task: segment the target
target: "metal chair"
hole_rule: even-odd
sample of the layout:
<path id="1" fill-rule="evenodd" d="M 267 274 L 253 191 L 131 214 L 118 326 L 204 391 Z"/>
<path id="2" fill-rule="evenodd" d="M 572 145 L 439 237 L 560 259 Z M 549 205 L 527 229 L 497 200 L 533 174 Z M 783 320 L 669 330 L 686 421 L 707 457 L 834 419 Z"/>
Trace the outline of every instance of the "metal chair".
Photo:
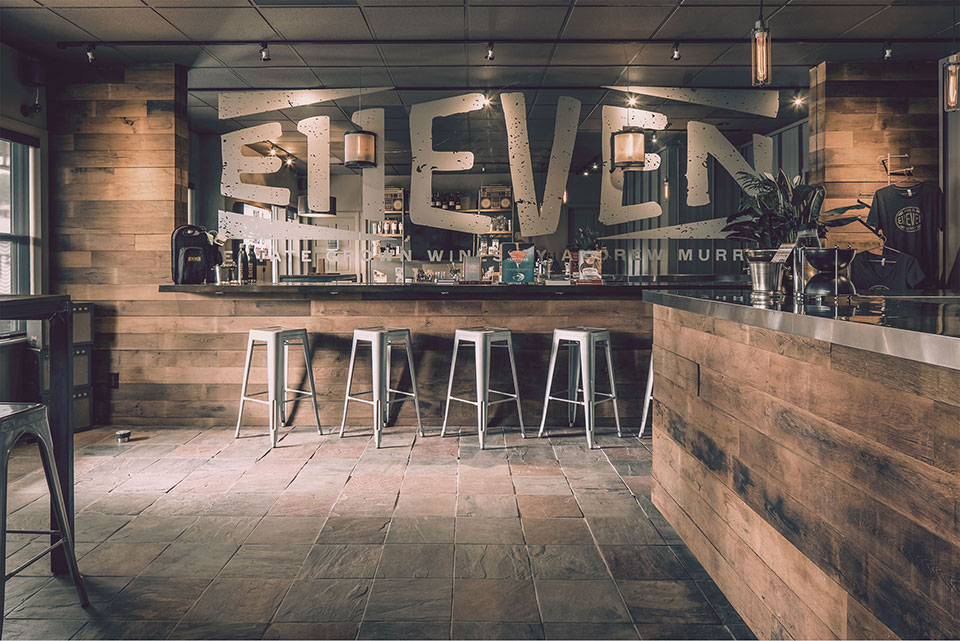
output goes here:
<path id="1" fill-rule="evenodd" d="M 516 403 L 522 439 L 525 435 L 515 362 L 511 330 L 491 327 L 474 327 L 455 330 L 453 354 L 448 385 L 446 404 L 441 436 L 445 435 L 450 404 L 451 400 L 476 405 L 478 414 L 478 430 L 479 448 L 483 449 L 490 405 L 513 401 Z M 452 396 L 453 383 L 457 357 L 461 342 L 474 344 L 475 351 L 477 400 L 473 401 Z M 492 347 L 506 347 L 508 351 L 514 388 L 513 394 L 490 389 L 490 364 Z M 498 394 L 505 397 L 499 400 L 489 401 L 489 393 Z"/>
<path id="2" fill-rule="evenodd" d="M 548 377 L 543 412 L 538 438 L 545 433 L 547 413 L 549 401 L 554 400 L 570 404 L 568 414 L 570 427 L 574 425 L 578 405 L 583 405 L 585 412 L 585 429 L 588 448 L 593 448 L 595 428 L 595 408 L 599 403 L 612 401 L 618 437 L 622 435 L 616 400 L 616 395 L 609 330 L 604 329 L 578 326 L 554 330 L 548 373 Z M 558 350 L 564 346 L 568 347 L 569 364 L 567 398 L 551 395 L 554 374 Z M 610 389 L 609 393 L 595 391 L 595 353 L 597 346 L 605 349 Z M 583 399 L 579 401 L 579 396 L 582 391 Z M 597 400 L 596 396 L 605 397 Z"/>
<path id="3" fill-rule="evenodd" d="M 3 578 L 3 584 L 0 588 L 0 612 L 4 612 L 4 597 L 6 581 L 60 546 L 64 548 L 67 565 L 82 607 L 88 607 L 89 601 L 85 586 L 77 564 L 72 534 L 55 463 L 46 406 L 32 403 L 0 403 L 0 437 L 2 441 L 0 453 L 0 481 L 2 485 L 0 492 L 0 534 L 0 574 Z M 36 438 L 50 495 L 52 511 L 58 530 L 10 530 L 6 529 L 7 517 L 7 499 L 9 458 L 14 444 L 26 433 Z M 22 534 L 51 535 L 60 538 L 44 550 L 12 571 L 6 573 L 6 534 Z"/>
<path id="4" fill-rule="evenodd" d="M 261 329 L 250 329 L 248 337 L 240 405 L 235 434 L 235 438 L 239 438 L 244 403 L 248 401 L 268 405 L 271 447 L 277 447 L 279 426 L 287 426 L 286 403 L 299 401 L 301 396 L 311 396 L 317 425 L 318 433 L 322 435 L 308 335 L 306 329 L 281 327 L 277 326 Z M 248 395 L 247 391 L 253 351 L 259 342 L 266 345 L 268 390 Z M 310 391 L 288 388 L 286 383 L 289 360 L 289 345 L 302 345 Z M 253 398 L 267 394 L 267 400 Z M 294 398 L 287 399 L 287 393 L 295 394 Z"/>
<path id="5" fill-rule="evenodd" d="M 424 435 L 421 417 L 412 348 L 411 334 L 409 329 L 386 327 L 357 328 L 353 334 L 342 420 L 340 430 L 341 438 L 344 433 L 349 400 L 373 405 L 374 435 L 375 447 L 380 448 L 382 441 L 382 431 L 389 417 L 390 394 L 413 397 L 417 416 L 419 435 Z M 372 352 L 372 390 L 357 394 L 372 394 L 372 401 L 351 394 L 357 348 L 359 342 L 370 343 Z M 390 388 L 390 367 L 392 352 L 392 345 L 403 343 L 406 349 L 406 353 L 413 391 L 407 392 Z"/>

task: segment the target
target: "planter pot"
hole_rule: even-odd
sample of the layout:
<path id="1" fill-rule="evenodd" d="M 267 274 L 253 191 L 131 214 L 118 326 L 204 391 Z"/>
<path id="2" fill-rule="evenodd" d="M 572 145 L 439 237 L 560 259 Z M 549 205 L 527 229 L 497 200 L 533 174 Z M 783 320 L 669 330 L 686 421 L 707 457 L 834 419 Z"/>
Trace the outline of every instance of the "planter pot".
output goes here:
<path id="1" fill-rule="evenodd" d="M 744 252 L 748 262 L 752 285 L 752 300 L 770 300 L 776 297 L 781 290 L 784 263 L 772 263 L 771 261 L 777 250 L 771 249 L 767 250 L 748 250 Z"/>

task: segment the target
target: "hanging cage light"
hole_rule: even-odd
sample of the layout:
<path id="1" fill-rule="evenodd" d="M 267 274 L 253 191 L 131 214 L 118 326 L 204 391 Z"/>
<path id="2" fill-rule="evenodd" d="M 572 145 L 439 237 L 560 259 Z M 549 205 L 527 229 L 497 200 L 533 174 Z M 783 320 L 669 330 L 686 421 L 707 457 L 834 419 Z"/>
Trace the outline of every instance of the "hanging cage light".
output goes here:
<path id="1" fill-rule="evenodd" d="M 376 166 L 376 133 L 364 130 L 347 131 L 344 135 L 344 165 L 349 168 L 371 168 Z"/>
<path id="2" fill-rule="evenodd" d="M 948 58 L 947 62 L 944 65 L 944 84 L 943 88 L 944 98 L 944 107 L 947 112 L 951 112 L 960 111 L 960 53 L 956 53 Z"/>
<path id="3" fill-rule="evenodd" d="M 626 171 L 642 170 L 645 162 L 645 133 L 641 127 L 627 126 L 611 135 L 611 146 L 612 158 L 611 169 L 622 169 Z"/>
<path id="4" fill-rule="evenodd" d="M 752 86 L 765 86 L 771 84 L 772 68 L 770 31 L 763 17 L 763 0 L 760 1 L 760 13 L 751 35 L 751 50 Z"/>

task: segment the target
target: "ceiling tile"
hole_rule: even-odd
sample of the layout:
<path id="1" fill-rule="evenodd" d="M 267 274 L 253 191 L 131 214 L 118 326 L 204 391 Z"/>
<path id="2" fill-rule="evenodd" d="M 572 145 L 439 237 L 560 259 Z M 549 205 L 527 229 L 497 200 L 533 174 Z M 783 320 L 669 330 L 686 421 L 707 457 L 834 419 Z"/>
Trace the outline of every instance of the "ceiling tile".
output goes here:
<path id="1" fill-rule="evenodd" d="M 308 40 L 315 39 L 367 39 L 371 37 L 359 7 L 324 7 L 284 8 L 261 8 L 261 12 L 266 19 L 284 38 Z"/>
<path id="2" fill-rule="evenodd" d="M 148 8 L 112 8 L 57 9 L 57 13 L 66 19 L 92 34 L 98 39 L 107 40 L 178 40 L 186 38 L 153 10 Z"/>
<path id="3" fill-rule="evenodd" d="M 470 67 L 468 71 L 468 85 L 474 87 L 487 87 L 494 89 L 508 91 L 512 85 L 531 87 L 539 85 L 546 69 L 545 67 L 512 67 L 504 68 L 482 67 Z"/>
<path id="4" fill-rule="evenodd" d="M 757 18 L 757 6 L 741 7 L 712 7 L 706 6 L 690 7 L 680 6 L 656 35 L 661 38 L 678 39 L 682 42 L 684 38 L 747 38 Z"/>
<path id="5" fill-rule="evenodd" d="M 613 64 L 626 65 L 639 51 L 638 45 L 620 44 L 559 44 L 551 62 L 556 65 L 608 65 Z"/>
<path id="6" fill-rule="evenodd" d="M 569 9 L 562 7 L 486 6 L 470 6 L 467 10 L 468 37 L 476 38 L 556 38 Z"/>
<path id="7" fill-rule="evenodd" d="M 552 66 L 548 68 L 543 84 L 551 86 L 562 86 L 566 85 L 581 86 L 599 86 L 613 84 L 618 80 L 621 69 L 617 67 L 564 67 Z"/>
<path id="8" fill-rule="evenodd" d="M 423 38 L 428 40 L 435 38 L 440 34 L 445 38 L 461 38 L 464 34 L 464 9 L 457 7 L 418 7 L 377 7 L 365 8 L 363 11 L 371 28 L 378 39 L 408 39 Z"/>
<path id="9" fill-rule="evenodd" d="M 550 56 L 554 45 L 546 44 L 529 44 L 495 43 L 494 51 L 495 57 L 493 61 L 487 61 L 485 58 L 487 50 L 487 46 L 483 44 L 469 44 L 467 51 L 467 62 L 472 65 L 487 65 L 496 67 L 504 64 L 519 65 L 546 65 L 550 60 Z"/>
<path id="10" fill-rule="evenodd" d="M 276 34 L 254 8 L 236 8 L 190 7 L 188 8 L 159 8 L 158 12 L 191 38 L 201 40 L 255 40 L 276 38 Z"/>
<path id="11" fill-rule="evenodd" d="M 837 37 L 877 12 L 878 6 L 839 6 L 795 7 L 786 6 L 775 12 L 769 19 L 771 31 L 778 37 L 788 38 L 809 36 L 813 33 L 822 38 Z"/>
<path id="12" fill-rule="evenodd" d="M 44 44 L 49 48 L 53 48 L 55 40 L 70 40 L 89 39 L 91 35 L 49 10 L 39 7 L 34 8 L 3 8 L 0 23 L 0 31 L 5 42 L 29 40 L 33 40 L 37 44 Z"/>
<path id="13" fill-rule="evenodd" d="M 672 55 L 673 49 L 672 45 L 651 44 L 644 46 L 635 60 L 635 64 L 646 65 L 684 66 L 691 65 L 701 65 L 708 64 L 714 61 L 732 46 L 727 44 L 681 44 L 679 49 L 681 57 L 679 61 L 672 61 Z M 747 50 L 749 63 L 749 48 Z M 745 41 L 744 48 L 748 46 Z"/>
<path id="14" fill-rule="evenodd" d="M 862 25 L 851 30 L 846 36 L 863 38 L 870 37 L 925 37 L 936 34 L 949 27 L 952 21 L 952 7 L 947 6 L 891 6 L 869 19 Z"/>
<path id="15" fill-rule="evenodd" d="M 147 63 L 160 63 L 171 62 L 188 67 L 196 66 L 195 64 L 201 57 L 203 52 L 200 47 L 185 44 L 177 47 L 163 46 L 124 46 L 115 48 L 138 62 Z"/>
<path id="16" fill-rule="evenodd" d="M 382 59 L 375 45 L 329 45 L 301 44 L 294 47 L 309 66 L 382 66 Z"/>
<path id="17" fill-rule="evenodd" d="M 381 45 L 382 55 L 388 66 L 400 65 L 405 66 L 431 66 L 441 60 L 444 64 L 457 65 L 466 64 L 465 45 L 461 44 L 436 44 L 424 43 L 413 45 Z"/>
<path id="18" fill-rule="evenodd" d="M 639 10 L 625 10 L 621 7 L 602 7 L 576 6 L 563 33 L 563 37 L 572 39 L 615 38 L 649 38 L 670 12 L 669 7 L 650 7 Z"/>

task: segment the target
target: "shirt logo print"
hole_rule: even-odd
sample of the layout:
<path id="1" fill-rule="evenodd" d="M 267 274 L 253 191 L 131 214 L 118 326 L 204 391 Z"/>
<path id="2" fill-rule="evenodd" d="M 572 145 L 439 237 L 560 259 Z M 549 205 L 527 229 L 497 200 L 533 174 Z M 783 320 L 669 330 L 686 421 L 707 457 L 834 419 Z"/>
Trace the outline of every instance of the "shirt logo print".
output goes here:
<path id="1" fill-rule="evenodd" d="M 902 232 L 912 233 L 920 231 L 922 227 L 922 214 L 919 208 L 915 206 L 908 206 L 898 211 L 895 217 L 895 224 Z"/>

